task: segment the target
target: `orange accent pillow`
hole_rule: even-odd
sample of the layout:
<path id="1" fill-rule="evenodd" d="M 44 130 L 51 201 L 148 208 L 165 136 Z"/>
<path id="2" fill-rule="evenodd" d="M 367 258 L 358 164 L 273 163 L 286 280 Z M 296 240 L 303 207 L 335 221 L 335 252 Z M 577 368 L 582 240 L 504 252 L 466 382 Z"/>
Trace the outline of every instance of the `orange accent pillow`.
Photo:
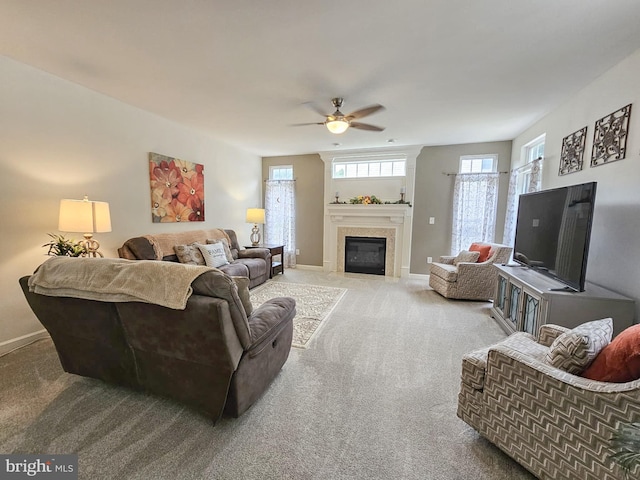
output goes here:
<path id="1" fill-rule="evenodd" d="M 469 249 L 469 251 L 476 251 L 480 252 L 480 255 L 477 261 L 479 263 L 486 261 L 490 256 L 491 252 L 491 246 L 489 245 L 483 245 L 476 243 L 472 243 Z"/>
<path id="2" fill-rule="evenodd" d="M 608 382 L 622 383 L 635 380 L 640 378 L 640 323 L 626 329 L 613 339 L 611 343 L 604 348 L 598 355 L 592 363 L 580 376 L 593 380 Z"/>

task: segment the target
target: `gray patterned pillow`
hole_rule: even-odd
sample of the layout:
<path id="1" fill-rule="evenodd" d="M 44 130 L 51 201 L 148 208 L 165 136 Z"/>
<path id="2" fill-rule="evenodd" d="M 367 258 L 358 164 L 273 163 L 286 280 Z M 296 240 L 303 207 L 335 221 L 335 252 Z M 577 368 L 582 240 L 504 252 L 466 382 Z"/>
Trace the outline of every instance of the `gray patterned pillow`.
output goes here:
<path id="1" fill-rule="evenodd" d="M 592 362 L 603 348 L 610 343 L 613 331 L 613 321 L 610 317 L 606 319 L 598 320 L 585 323 L 557 337 L 551 345 L 545 359 L 548 364 L 572 374 L 579 374 Z"/>
<path id="2" fill-rule="evenodd" d="M 180 263 L 196 265 L 206 265 L 205 260 L 195 243 L 188 245 L 178 245 L 174 246 L 174 250 L 178 259 Z"/>
<path id="3" fill-rule="evenodd" d="M 457 266 L 459 263 L 464 262 L 476 263 L 480 256 L 480 252 L 476 251 L 470 251 L 462 250 L 453 260 L 453 264 Z"/>

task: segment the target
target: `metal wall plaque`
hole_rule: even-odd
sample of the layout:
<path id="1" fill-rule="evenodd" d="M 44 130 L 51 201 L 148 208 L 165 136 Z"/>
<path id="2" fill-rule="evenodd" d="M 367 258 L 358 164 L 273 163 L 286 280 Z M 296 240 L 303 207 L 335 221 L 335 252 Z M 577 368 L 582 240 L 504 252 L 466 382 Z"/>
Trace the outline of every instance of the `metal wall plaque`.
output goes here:
<path id="1" fill-rule="evenodd" d="M 585 145 L 587 126 L 569 135 L 563 139 L 560 161 L 559 175 L 564 175 L 582 170 L 583 166 L 583 160 Z"/>
<path id="2" fill-rule="evenodd" d="M 628 137 L 628 127 L 632 105 L 630 104 L 596 121 L 595 126 L 591 163 L 592 167 L 601 165 L 626 158 L 625 157 L 627 137 Z"/>

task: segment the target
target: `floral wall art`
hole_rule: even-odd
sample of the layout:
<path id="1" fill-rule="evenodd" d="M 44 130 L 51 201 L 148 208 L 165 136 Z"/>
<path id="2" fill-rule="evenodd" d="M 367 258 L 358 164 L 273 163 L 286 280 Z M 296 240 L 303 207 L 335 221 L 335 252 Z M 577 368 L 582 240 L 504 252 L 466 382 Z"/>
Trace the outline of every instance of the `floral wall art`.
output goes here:
<path id="1" fill-rule="evenodd" d="M 204 165 L 149 152 L 149 165 L 151 192 L 152 218 L 153 223 L 182 222 L 199 222 L 205 220 L 204 201 Z"/>

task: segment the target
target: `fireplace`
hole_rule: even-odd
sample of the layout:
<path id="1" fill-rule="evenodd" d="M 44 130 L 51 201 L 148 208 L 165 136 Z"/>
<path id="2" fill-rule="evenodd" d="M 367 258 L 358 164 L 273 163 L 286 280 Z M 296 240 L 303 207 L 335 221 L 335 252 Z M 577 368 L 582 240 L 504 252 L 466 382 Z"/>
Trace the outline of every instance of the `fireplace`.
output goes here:
<path id="1" fill-rule="evenodd" d="M 370 237 L 363 237 L 345 236 L 345 257 L 344 272 L 385 275 L 386 243 L 386 238 Z"/>

